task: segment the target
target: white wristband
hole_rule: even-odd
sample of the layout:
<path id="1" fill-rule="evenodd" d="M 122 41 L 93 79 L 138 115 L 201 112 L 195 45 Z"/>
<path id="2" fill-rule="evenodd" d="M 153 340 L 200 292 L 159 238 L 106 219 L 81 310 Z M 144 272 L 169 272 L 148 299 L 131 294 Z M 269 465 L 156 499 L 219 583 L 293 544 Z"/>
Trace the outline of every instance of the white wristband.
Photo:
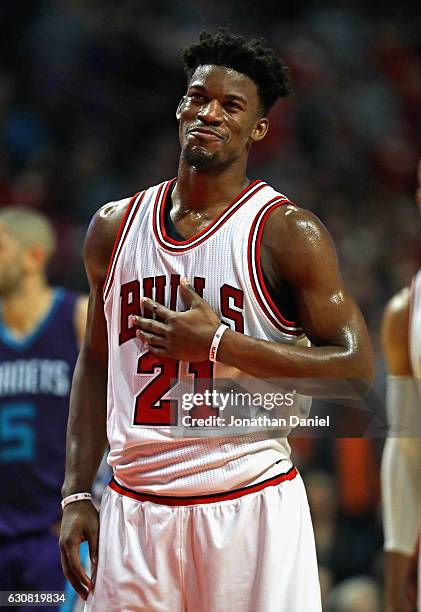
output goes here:
<path id="1" fill-rule="evenodd" d="M 61 506 L 63 510 L 68 504 L 78 501 L 87 500 L 92 500 L 92 494 L 87 492 L 81 492 L 83 493 L 78 493 L 70 495 L 66 497 L 61 501 Z"/>
<path id="2" fill-rule="evenodd" d="M 221 324 L 216 331 L 211 344 L 209 352 L 209 360 L 216 363 L 216 359 L 218 347 L 223 334 L 228 329 L 229 329 L 227 325 L 223 324 Z"/>

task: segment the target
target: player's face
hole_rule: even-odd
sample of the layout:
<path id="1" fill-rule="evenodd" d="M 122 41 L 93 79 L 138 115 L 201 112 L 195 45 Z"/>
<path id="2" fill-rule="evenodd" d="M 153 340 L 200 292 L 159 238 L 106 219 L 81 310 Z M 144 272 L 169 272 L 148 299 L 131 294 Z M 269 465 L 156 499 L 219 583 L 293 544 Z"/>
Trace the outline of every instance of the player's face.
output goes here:
<path id="1" fill-rule="evenodd" d="M 198 67 L 192 76 L 186 93 L 177 110 L 177 118 L 179 122 L 179 134 L 183 158 L 191 165 L 203 170 L 220 166 L 228 166 L 235 160 L 242 156 L 247 156 L 251 145 L 265 137 L 268 127 L 268 120 L 262 117 L 259 110 L 260 101 L 256 84 L 248 77 L 232 69 L 213 65 L 203 65 Z"/>
<path id="2" fill-rule="evenodd" d="M 8 231 L 6 226 L 0 223 L 0 296 L 3 297 L 18 290 L 21 284 L 24 274 L 24 255 L 21 247 L 18 241 Z"/>

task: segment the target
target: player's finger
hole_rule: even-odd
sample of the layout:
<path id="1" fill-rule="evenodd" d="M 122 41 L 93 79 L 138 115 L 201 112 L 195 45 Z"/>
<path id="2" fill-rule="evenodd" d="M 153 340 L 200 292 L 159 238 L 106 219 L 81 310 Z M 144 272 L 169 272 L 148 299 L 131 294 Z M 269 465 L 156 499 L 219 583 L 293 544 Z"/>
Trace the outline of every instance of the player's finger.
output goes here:
<path id="1" fill-rule="evenodd" d="M 140 300 L 142 306 L 148 310 L 153 313 L 154 320 L 157 316 L 166 321 L 175 313 L 157 302 L 149 298 L 143 297 Z"/>
<path id="2" fill-rule="evenodd" d="M 192 308 L 199 303 L 202 299 L 196 292 L 193 286 L 188 279 L 185 277 L 180 280 L 180 290 L 181 296 L 186 305 Z"/>
<path id="3" fill-rule="evenodd" d="M 132 318 L 132 324 L 137 327 L 141 329 L 142 331 L 147 332 L 164 337 L 167 335 L 167 329 L 166 325 L 158 321 L 145 318 L 139 316 L 133 315 Z"/>
<path id="4" fill-rule="evenodd" d="M 136 336 L 144 342 L 148 344 L 149 348 L 151 346 L 165 348 L 167 340 L 161 336 L 150 334 L 137 329 Z"/>
<path id="5" fill-rule="evenodd" d="M 80 559 L 79 548 L 79 544 L 70 546 L 66 549 L 68 566 L 70 571 L 75 577 L 83 587 L 85 587 L 88 591 L 93 590 L 93 584 L 90 578 L 86 573 L 84 569 Z"/>
<path id="6" fill-rule="evenodd" d="M 92 564 L 96 565 L 98 561 L 98 545 L 99 533 L 97 528 L 88 534 L 88 539 L 89 553 L 90 559 Z"/>
<path id="7" fill-rule="evenodd" d="M 149 345 L 149 351 L 157 355 L 168 355 L 168 350 L 165 348 L 158 347 Z"/>
<path id="8" fill-rule="evenodd" d="M 79 595 L 83 600 L 86 600 L 88 595 L 88 591 L 80 582 L 72 571 L 70 570 L 66 555 L 61 551 L 61 562 L 64 574 L 66 578 L 73 588 Z"/>

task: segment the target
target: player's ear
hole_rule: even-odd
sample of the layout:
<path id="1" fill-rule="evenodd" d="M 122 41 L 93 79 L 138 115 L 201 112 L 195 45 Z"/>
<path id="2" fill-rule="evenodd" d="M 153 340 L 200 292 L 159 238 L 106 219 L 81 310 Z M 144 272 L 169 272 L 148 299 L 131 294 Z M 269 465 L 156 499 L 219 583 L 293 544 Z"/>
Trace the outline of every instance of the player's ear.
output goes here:
<path id="1" fill-rule="evenodd" d="M 24 258 L 26 270 L 33 272 L 37 272 L 43 270 L 47 264 L 48 258 L 45 248 L 41 245 L 32 245 L 25 250 L 25 256 Z"/>
<path id="2" fill-rule="evenodd" d="M 260 117 L 255 124 L 252 130 L 250 137 L 251 142 L 257 142 L 262 140 L 266 135 L 268 131 L 269 127 L 269 120 L 265 117 Z"/>
<path id="3" fill-rule="evenodd" d="M 176 114 L 177 121 L 181 120 L 180 119 L 181 113 L 181 108 L 185 100 L 185 96 L 183 96 L 180 101 L 177 107 Z"/>

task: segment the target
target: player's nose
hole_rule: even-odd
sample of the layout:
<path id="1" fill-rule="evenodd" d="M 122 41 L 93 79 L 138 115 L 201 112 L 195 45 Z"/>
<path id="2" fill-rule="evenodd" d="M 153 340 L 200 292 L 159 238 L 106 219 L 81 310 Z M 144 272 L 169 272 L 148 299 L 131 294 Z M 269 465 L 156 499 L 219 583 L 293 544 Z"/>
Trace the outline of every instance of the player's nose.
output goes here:
<path id="1" fill-rule="evenodd" d="M 214 99 L 209 101 L 201 107 L 197 115 L 199 119 L 206 123 L 221 123 L 223 119 L 223 108 L 218 100 Z"/>

